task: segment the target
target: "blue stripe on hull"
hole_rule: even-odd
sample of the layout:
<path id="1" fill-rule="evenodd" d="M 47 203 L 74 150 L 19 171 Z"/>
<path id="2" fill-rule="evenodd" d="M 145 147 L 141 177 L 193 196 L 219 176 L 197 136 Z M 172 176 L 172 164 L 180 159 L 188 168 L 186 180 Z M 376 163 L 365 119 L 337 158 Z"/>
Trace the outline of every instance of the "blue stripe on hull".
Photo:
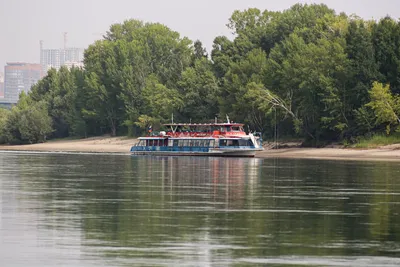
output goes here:
<path id="1" fill-rule="evenodd" d="M 199 147 L 161 147 L 153 146 L 149 147 L 145 146 L 133 146 L 131 149 L 131 153 L 135 155 L 147 155 L 180 156 L 205 156 L 240 157 L 254 157 L 256 152 L 263 149 L 257 149 L 250 147 L 223 147 L 219 148 Z"/>

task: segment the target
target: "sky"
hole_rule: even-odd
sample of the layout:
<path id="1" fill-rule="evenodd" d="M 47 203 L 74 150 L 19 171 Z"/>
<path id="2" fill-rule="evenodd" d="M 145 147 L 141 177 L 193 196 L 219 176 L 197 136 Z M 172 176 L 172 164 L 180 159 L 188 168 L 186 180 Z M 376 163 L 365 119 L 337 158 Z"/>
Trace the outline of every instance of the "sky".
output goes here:
<path id="1" fill-rule="evenodd" d="M 397 19 L 400 15 L 399 0 L 323 0 L 319 1 L 293 0 L 194 0 L 75 0 L 0 0 L 0 71 L 4 71 L 3 66 L 8 62 L 20 62 L 39 63 L 39 41 L 44 40 L 44 48 L 63 48 L 63 32 L 68 32 L 67 46 L 86 48 L 108 30 L 111 24 L 120 23 L 127 19 L 133 18 L 149 22 L 158 22 L 166 25 L 173 30 L 193 40 L 200 39 L 209 52 L 215 37 L 221 35 L 230 36 L 230 32 L 226 25 L 233 11 L 255 7 L 261 10 L 281 11 L 289 8 L 295 3 L 324 3 L 339 13 L 355 14 L 366 19 L 379 19 L 387 15 Z"/>

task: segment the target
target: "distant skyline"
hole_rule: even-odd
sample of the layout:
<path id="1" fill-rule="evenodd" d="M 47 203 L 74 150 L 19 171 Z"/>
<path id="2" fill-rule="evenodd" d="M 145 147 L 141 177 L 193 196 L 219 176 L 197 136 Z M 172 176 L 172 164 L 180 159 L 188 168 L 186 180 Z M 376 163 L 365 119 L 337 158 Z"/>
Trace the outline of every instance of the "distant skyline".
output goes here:
<path id="1" fill-rule="evenodd" d="M 278 1 L 258 0 L 240 0 L 218 1 L 205 0 L 201 1 L 179 0 L 155 0 L 151 1 L 115 0 L 111 1 L 99 0 L 70 0 L 66 1 L 54 0 L 1 0 L 0 5 L 0 23 L 2 30 L 0 45 L 0 69 L 3 73 L 5 62 L 18 62 L 39 63 L 40 59 L 39 48 L 39 40 L 44 40 L 44 48 L 63 48 L 63 32 L 68 32 L 68 47 L 86 48 L 108 30 L 110 25 L 114 23 L 120 23 L 127 19 L 138 19 L 147 22 L 158 22 L 166 25 L 175 31 L 193 40 L 199 39 L 206 47 L 209 53 L 215 37 L 220 35 L 231 36 L 230 32 L 226 26 L 229 18 L 234 10 L 242 10 L 253 7 L 265 10 L 281 11 L 288 8 L 297 3 L 325 3 L 331 8 L 335 9 L 337 13 L 344 12 L 348 14 L 355 14 L 365 19 L 379 19 L 387 15 L 397 19 L 400 17 L 400 12 L 398 0 L 382 0 L 378 1 L 362 0 L 330 0 L 310 1 L 282 0 Z"/>

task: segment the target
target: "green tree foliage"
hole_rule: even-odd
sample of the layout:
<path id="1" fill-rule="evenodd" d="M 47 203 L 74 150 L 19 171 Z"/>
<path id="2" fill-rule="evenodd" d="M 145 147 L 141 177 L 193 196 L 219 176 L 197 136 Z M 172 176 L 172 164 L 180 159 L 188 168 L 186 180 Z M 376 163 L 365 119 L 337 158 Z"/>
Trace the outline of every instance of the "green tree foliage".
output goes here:
<path id="1" fill-rule="evenodd" d="M 382 75 L 381 81 L 390 84 L 391 89 L 393 92 L 400 93 L 400 49 L 399 51 L 400 43 L 400 27 L 398 22 L 389 17 L 385 17 L 378 22 L 372 25 L 372 35 L 375 52 L 376 61 L 379 67 L 379 71 Z"/>
<path id="2" fill-rule="evenodd" d="M 347 127 L 345 90 L 346 70 L 348 62 L 342 46 L 340 42 L 332 42 L 324 38 L 317 41 L 317 44 L 312 43 L 306 44 L 302 38 L 294 33 L 281 44 L 277 46 L 271 51 L 269 65 L 270 69 L 269 74 L 270 78 L 268 82 L 269 86 L 275 89 L 278 94 L 293 106 L 293 108 L 305 125 L 304 128 L 310 133 L 317 138 L 329 135 L 333 138 Z"/>
<path id="3" fill-rule="evenodd" d="M 88 74 L 86 78 L 86 87 L 90 96 L 87 107 L 86 113 L 110 129 L 112 135 L 117 135 L 117 129 L 123 126 L 133 127 L 140 115 L 144 115 L 148 112 L 154 113 L 150 115 L 161 119 L 168 115 L 159 113 L 175 110 L 182 106 L 178 100 L 182 97 L 177 96 L 176 89 L 182 73 L 191 63 L 193 51 L 190 46 L 191 42 L 186 38 L 180 38 L 179 34 L 160 24 L 149 23 L 145 24 L 139 21 L 129 20 L 121 24 L 112 25 L 104 40 L 98 41 L 87 49 L 85 53 L 85 69 Z M 148 87 L 155 78 L 157 81 L 155 86 Z M 197 50 L 202 44 L 198 43 Z M 158 106 L 148 106 L 154 104 Z M 159 114 L 154 114 L 156 110 Z"/>
<path id="4" fill-rule="evenodd" d="M 53 131 L 51 118 L 48 114 L 46 102 L 43 101 L 33 102 L 23 91 L 16 106 L 13 107 L 5 122 L 3 137 L 7 143 L 31 143 L 44 142 L 49 134 Z"/>
<path id="5" fill-rule="evenodd" d="M 379 75 L 377 62 L 375 60 L 375 51 L 373 45 L 371 32 L 369 31 L 367 23 L 358 19 L 350 20 L 348 32 L 346 35 L 346 47 L 345 52 L 347 53 L 350 63 L 348 70 L 349 70 L 350 78 L 347 86 L 349 87 L 347 95 L 350 96 L 349 103 L 353 109 L 361 108 L 363 103 L 367 103 L 369 99 L 368 91 L 373 81 L 377 80 Z"/>
<path id="6" fill-rule="evenodd" d="M 219 97 L 221 115 L 229 114 L 231 118 L 236 118 L 237 121 L 251 122 L 250 114 L 248 114 L 247 102 L 244 97 L 247 91 L 247 85 L 250 83 L 262 83 L 265 76 L 267 65 L 267 61 L 266 54 L 260 49 L 255 49 L 251 51 L 239 61 L 230 63 L 228 72 L 227 72 L 222 81 Z"/>
<path id="7" fill-rule="evenodd" d="M 252 123 L 270 137 L 275 123 L 279 124 L 280 132 L 294 134 L 299 131 L 306 139 L 319 140 L 337 140 L 351 136 L 366 133 L 375 129 L 376 125 L 371 121 L 372 111 L 366 104 L 370 101 L 369 89 L 373 81 L 378 80 L 388 81 L 396 87 L 391 91 L 396 92 L 399 75 L 397 66 L 399 25 L 392 19 L 386 18 L 377 23 L 364 21 L 356 17 L 349 17 L 345 14 L 337 14 L 325 5 L 306 5 L 298 4 L 282 12 L 272 12 L 253 9 L 234 12 L 228 25 L 235 35 L 235 39 L 230 41 L 221 37 L 215 38 L 212 55 L 216 75 L 219 79 L 221 100 L 220 113 L 229 113 L 250 124 L 242 114 L 252 114 L 252 118 L 260 118 L 252 121 L 269 121 L 270 123 Z M 257 49 L 264 51 L 265 67 L 249 71 L 245 63 L 250 53 Z M 285 105 L 272 104 L 265 93 L 266 89 L 278 99 Z M 276 122 L 272 114 L 280 109 Z M 266 116 L 257 116 L 255 111 L 264 113 Z M 254 79 L 254 75 L 258 75 L 262 79 Z M 244 112 L 246 104 L 248 112 Z M 385 65 L 387 59 L 390 65 Z"/>
<path id="8" fill-rule="evenodd" d="M 8 117 L 10 113 L 10 111 L 6 109 L 0 108 L 0 144 L 2 144 L 6 142 L 5 136 L 5 132 L 6 128 L 5 128 Z"/>
<path id="9" fill-rule="evenodd" d="M 84 126 L 77 126 L 80 125 L 84 125 L 83 119 L 81 114 L 83 94 L 82 96 L 83 86 L 83 71 L 78 68 L 73 68 L 70 70 L 63 66 L 59 71 L 51 68 L 45 77 L 32 87 L 29 97 L 33 102 L 44 102 L 52 120 L 52 124 L 55 130 L 52 134 L 52 136 L 57 138 L 70 136 L 71 135 L 84 136 L 85 134 Z"/>
<path id="10" fill-rule="evenodd" d="M 372 88 L 370 92 L 371 102 L 365 105 L 369 107 L 374 111 L 376 119 L 376 124 L 378 125 L 383 124 L 387 124 L 386 130 L 388 135 L 390 133 L 391 125 L 396 125 L 397 127 L 400 122 L 400 96 L 394 95 L 390 92 L 390 85 L 384 85 L 375 81 Z"/>
<path id="11" fill-rule="evenodd" d="M 212 65 L 207 58 L 203 57 L 196 60 L 193 67 L 187 68 L 182 74 L 182 78 L 178 85 L 180 94 L 183 96 L 183 106 L 180 114 L 182 118 L 200 122 L 204 122 L 213 118 L 219 113 L 217 95 L 219 89 L 217 80 L 214 75 L 212 69 Z"/>
<path id="12" fill-rule="evenodd" d="M 167 121 L 175 111 L 179 111 L 183 106 L 183 102 L 179 93 L 176 89 L 171 89 L 160 83 L 155 76 L 150 76 L 147 80 L 146 86 L 143 91 L 144 100 L 146 104 L 145 106 L 149 108 L 146 113 L 150 115 L 155 119 L 161 121 Z"/>
<path id="13" fill-rule="evenodd" d="M 398 96 L 400 89 L 400 23 L 389 17 L 376 21 L 365 21 L 355 16 L 340 14 L 322 4 L 297 4 L 281 12 L 264 11 L 254 8 L 234 12 L 227 24 L 234 37 L 218 36 L 214 39 L 209 59 L 206 50 L 200 40 L 193 42 L 160 23 L 147 23 L 137 20 L 129 20 L 112 25 L 102 40 L 97 41 L 86 49 L 84 57 L 84 68 L 50 70 L 45 77 L 34 86 L 29 94 L 1 122 L 10 142 L 34 142 L 42 140 L 46 136 L 56 137 L 97 135 L 106 133 L 135 135 L 144 132 L 151 125 L 155 128 L 170 120 L 172 113 L 178 121 L 203 122 L 213 120 L 215 116 L 223 118 L 228 114 L 232 120 L 243 122 L 271 138 L 277 131 L 284 135 L 295 135 L 313 143 L 352 138 L 359 135 L 368 135 L 387 126 L 391 131 L 398 123 Z M 38 120 L 38 114 L 47 113 L 55 130 L 33 135 L 27 129 L 37 129 L 28 123 L 26 110 L 33 110 L 29 114 L 33 121 Z M 45 120 L 37 124 L 47 125 Z"/>

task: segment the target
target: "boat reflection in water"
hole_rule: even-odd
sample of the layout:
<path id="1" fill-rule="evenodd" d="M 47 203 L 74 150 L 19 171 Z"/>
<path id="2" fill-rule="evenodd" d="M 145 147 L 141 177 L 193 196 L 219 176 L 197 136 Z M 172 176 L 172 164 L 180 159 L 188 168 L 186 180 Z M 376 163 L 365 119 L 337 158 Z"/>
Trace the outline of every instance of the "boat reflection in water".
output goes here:
<path id="1" fill-rule="evenodd" d="M 151 162 L 146 169 L 147 174 L 153 176 L 159 176 L 152 178 L 157 179 L 161 178 L 163 190 L 163 194 L 169 192 L 179 197 L 188 194 L 192 194 L 200 196 L 204 194 L 205 197 L 210 198 L 212 194 L 213 201 L 217 201 L 217 205 L 223 203 L 227 206 L 239 205 L 244 202 L 246 191 L 252 191 L 252 186 L 258 183 L 258 180 L 261 174 L 260 167 L 262 163 L 262 159 L 256 158 L 228 158 L 228 159 L 217 157 L 145 157 L 147 162 Z"/>

